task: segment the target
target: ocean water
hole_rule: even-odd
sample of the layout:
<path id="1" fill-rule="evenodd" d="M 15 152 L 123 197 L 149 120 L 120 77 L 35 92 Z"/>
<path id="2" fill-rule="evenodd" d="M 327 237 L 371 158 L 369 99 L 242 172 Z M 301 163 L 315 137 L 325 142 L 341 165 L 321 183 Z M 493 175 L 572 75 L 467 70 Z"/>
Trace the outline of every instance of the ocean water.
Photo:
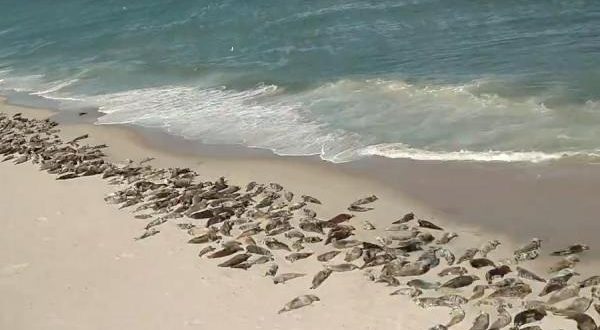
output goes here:
<path id="1" fill-rule="evenodd" d="M 16 91 L 50 99 L 64 112 L 95 105 L 103 114 L 98 124 L 124 123 L 159 128 L 175 135 L 205 143 L 239 144 L 268 149 L 284 155 L 316 155 L 333 162 L 346 162 L 370 155 L 434 160 L 541 161 L 572 155 L 600 154 L 600 0 L 380 0 L 194 1 L 178 0 L 102 1 L 80 0 L 43 1 L 0 0 L 0 93 L 7 95 Z"/>

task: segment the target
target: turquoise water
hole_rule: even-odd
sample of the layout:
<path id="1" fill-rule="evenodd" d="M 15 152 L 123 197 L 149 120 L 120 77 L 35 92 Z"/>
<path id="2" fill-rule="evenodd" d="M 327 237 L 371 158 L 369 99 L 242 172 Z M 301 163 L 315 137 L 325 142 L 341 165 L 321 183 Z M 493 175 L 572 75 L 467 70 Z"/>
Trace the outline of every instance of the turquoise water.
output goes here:
<path id="1" fill-rule="evenodd" d="M 565 154 L 600 154 L 600 1 L 517 0 L 293 1 L 168 1 L 0 0 L 0 93 L 17 91 L 52 99 L 66 112 L 81 106 L 96 106 L 105 114 L 98 123 L 125 123 L 160 128 L 179 136 L 208 143 L 233 143 L 270 149 L 281 155 L 320 155 L 324 159 L 340 163 L 369 155 L 431 159 L 534 161 L 557 158 Z"/>

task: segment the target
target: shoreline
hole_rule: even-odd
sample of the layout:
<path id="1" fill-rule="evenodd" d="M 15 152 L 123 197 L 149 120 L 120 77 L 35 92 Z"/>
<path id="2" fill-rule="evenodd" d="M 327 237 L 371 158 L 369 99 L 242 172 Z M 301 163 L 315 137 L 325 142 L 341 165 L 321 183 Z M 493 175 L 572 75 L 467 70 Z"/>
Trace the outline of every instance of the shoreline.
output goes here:
<path id="1" fill-rule="evenodd" d="M 76 329 L 100 320 L 98 328 L 160 329 L 164 328 L 217 327 L 224 318 L 237 327 L 301 329 L 306 327 L 355 328 L 394 328 L 400 324 L 407 329 L 423 329 L 448 320 L 448 315 L 417 307 L 409 298 L 388 295 L 394 288 L 365 280 L 362 272 L 342 273 L 314 292 L 323 299 L 318 305 L 280 316 L 275 311 L 296 295 L 306 294 L 310 276 L 323 267 L 313 259 L 303 263 L 282 263 L 285 272 L 307 272 L 307 278 L 276 286 L 259 272 L 219 268 L 210 260 L 197 258 L 198 246 L 184 243 L 190 237 L 170 221 L 161 226 L 160 235 L 137 242 L 132 239 L 142 233 L 147 221 L 134 219 L 131 210 L 122 210 L 106 205 L 101 198 L 121 187 L 109 185 L 97 176 L 57 182 L 53 176 L 37 171 L 32 164 L 0 164 L 0 179 L 6 187 L 19 187 L 2 190 L 1 199 L 10 201 L 4 215 L 10 224 L 0 240 L 2 270 L 0 288 L 14 304 L 1 305 L 11 316 L 2 316 L 0 323 L 23 329 L 53 321 L 51 328 Z M 252 153 L 236 155 L 216 145 L 211 152 L 197 153 L 173 148 L 172 141 L 156 133 L 119 126 L 103 126 L 69 121 L 68 114 L 51 118 L 61 121 L 59 135 L 66 140 L 88 133 L 86 144 L 106 144 L 110 147 L 104 150 L 109 161 L 122 163 L 127 159 L 139 161 L 147 157 L 156 158 L 149 163 L 156 168 L 186 167 L 198 172 L 200 178 L 213 180 L 222 176 L 233 184 L 241 185 L 250 181 L 275 182 L 294 192 L 318 197 L 324 204 L 312 206 L 320 219 L 328 219 L 345 210 L 352 201 L 373 194 L 379 196 L 372 211 L 356 213 L 352 223 L 357 229 L 356 239 L 377 243 L 379 235 L 391 234 L 382 230 L 407 212 L 415 212 L 419 218 L 430 220 L 446 229 L 459 232 L 459 238 L 449 244 L 458 256 L 465 250 L 494 239 L 503 241 L 493 256 L 500 258 L 511 256 L 511 251 L 529 240 L 490 230 L 481 224 L 455 221 L 444 213 L 414 199 L 380 177 L 369 175 L 372 166 L 367 162 L 341 166 L 313 159 L 256 155 Z M 20 112 L 27 116 L 42 119 L 54 114 L 50 111 L 0 104 L 0 111 L 9 114 Z M 599 267 L 594 255 L 594 242 L 589 242 L 592 253 L 585 253 L 576 269 L 584 275 L 591 274 Z M 550 263 L 556 261 L 545 254 L 527 265 L 529 269 L 543 274 Z M 119 302 L 104 315 L 94 303 L 78 304 L 81 299 L 88 299 L 91 295 L 100 305 L 116 298 Z M 476 316 L 473 306 L 464 306 L 468 316 L 460 328 L 467 328 Z M 550 252 L 554 245 L 564 248 L 563 238 L 545 243 L 544 252 Z M 554 326 L 573 326 L 571 322 L 553 318 L 547 324 Z M 143 318 L 148 313 L 159 316 L 165 309 L 169 311 L 167 319 Z M 360 228 L 364 219 L 376 225 L 377 229 L 369 231 Z M 148 135 L 166 144 L 162 149 L 154 146 Z M 22 311 L 29 305 L 34 315 L 30 321 Z M 317 253 L 324 253 L 323 246 L 311 245 L 309 249 Z M 266 302 L 257 307 L 255 303 L 257 291 Z M 45 287 L 37 288 L 35 284 L 45 273 L 52 276 L 41 279 Z M 138 308 L 129 308 L 138 295 L 142 298 Z M 59 299 L 59 307 L 52 306 L 53 299 Z M 72 318 L 71 308 L 81 313 Z M 427 274 L 426 279 L 437 279 L 434 274 Z M 14 231 L 29 233 L 24 237 Z M 27 244 L 32 240 L 43 244 Z M 150 269 L 150 278 L 143 279 Z"/>
<path id="2" fill-rule="evenodd" d="M 281 156 L 265 149 L 247 147 L 240 145 L 210 145 L 172 135 L 158 129 L 137 126 L 108 124 L 96 125 L 94 120 L 103 114 L 86 108 L 87 116 L 77 116 L 76 112 L 48 110 L 40 106 L 35 110 L 52 112 L 52 118 L 68 130 L 83 132 L 90 130 L 106 137 L 105 131 L 121 135 L 123 143 L 130 144 L 118 152 L 111 150 L 116 161 L 127 158 L 128 148 L 167 157 L 172 164 L 182 161 L 188 166 L 198 159 L 202 162 L 215 163 L 215 167 L 227 170 L 229 174 L 235 176 L 240 164 L 251 166 L 268 166 L 270 174 L 282 173 L 281 168 L 292 168 L 297 172 L 316 169 L 325 177 L 343 173 L 348 180 L 361 180 L 362 184 L 370 183 L 378 190 L 383 190 L 406 201 L 431 217 L 447 221 L 456 226 L 466 227 L 512 239 L 516 242 L 526 241 L 532 237 L 541 237 L 552 249 L 577 242 L 587 243 L 592 247 L 589 256 L 600 259 L 600 243 L 596 243 L 596 233 L 600 231 L 600 224 L 593 221 L 600 212 L 600 203 L 596 203 L 596 196 L 600 196 L 600 163 L 580 163 L 570 160 L 560 160 L 537 163 L 519 162 L 513 163 L 454 161 L 426 161 L 406 159 L 392 159 L 379 156 L 372 156 L 346 163 L 333 163 L 325 161 L 316 156 Z M 273 180 L 285 180 L 285 177 L 274 177 Z"/>

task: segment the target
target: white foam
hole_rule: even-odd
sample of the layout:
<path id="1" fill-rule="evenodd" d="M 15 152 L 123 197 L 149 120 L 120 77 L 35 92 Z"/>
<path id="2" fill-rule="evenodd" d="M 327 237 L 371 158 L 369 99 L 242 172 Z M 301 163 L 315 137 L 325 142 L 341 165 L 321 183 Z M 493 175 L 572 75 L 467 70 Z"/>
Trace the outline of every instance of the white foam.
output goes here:
<path id="1" fill-rule="evenodd" d="M 353 134 L 329 128 L 324 124 L 317 121 L 304 111 L 300 104 L 293 102 L 281 102 L 279 87 L 272 85 L 261 85 L 252 89 L 241 91 L 229 90 L 223 87 L 219 88 L 203 89 L 192 87 L 175 86 L 141 89 L 105 95 L 95 98 L 95 102 L 100 105 L 100 111 L 106 114 L 97 121 L 101 124 L 128 123 L 161 128 L 171 133 L 189 139 L 196 139 L 208 143 L 243 144 L 247 146 L 270 149 L 281 155 L 328 155 L 340 153 L 346 145 L 354 143 L 355 138 Z"/>
<path id="2" fill-rule="evenodd" d="M 531 162 L 535 163 L 554 160 L 559 160 L 568 157 L 600 157 L 600 153 L 596 152 L 564 152 L 548 153 L 532 151 L 528 152 L 524 151 L 474 151 L 464 150 L 447 152 L 441 151 L 432 151 L 414 148 L 408 146 L 401 143 L 393 143 L 389 144 L 382 144 L 369 146 L 361 149 L 358 153 L 364 156 L 380 156 L 388 158 L 401 158 L 419 160 L 444 161 L 468 161 L 491 162 Z"/>
<path id="3" fill-rule="evenodd" d="M 209 143 L 241 144 L 252 147 L 269 149 L 280 155 L 320 155 L 323 159 L 334 162 L 344 162 L 371 155 L 393 158 L 407 158 L 423 160 L 459 160 L 508 162 L 515 161 L 539 162 L 584 155 L 594 156 L 597 146 L 595 136 L 589 129 L 563 122 L 555 109 L 549 109 L 541 99 L 510 100 L 491 94 L 476 96 L 470 92 L 484 82 L 476 81 L 464 85 L 434 86 L 416 86 L 403 81 L 372 79 L 368 80 L 341 80 L 298 93 L 288 93 L 273 85 L 259 85 L 254 88 L 240 91 L 224 88 L 204 88 L 192 86 L 168 86 L 133 90 L 94 97 L 93 102 L 100 105 L 100 111 L 107 114 L 99 119 L 100 124 L 125 123 L 161 128 L 172 134 Z M 590 101 L 585 107 L 592 109 L 598 104 Z M 577 145 L 587 140 L 587 148 Z M 588 152 L 569 150 L 593 150 Z"/>
<path id="4" fill-rule="evenodd" d="M 59 81 L 52 84 L 52 86 L 51 86 L 46 89 L 42 91 L 33 92 L 30 94 L 35 95 L 42 96 L 46 96 L 49 94 L 57 92 L 61 90 L 66 87 L 70 86 L 79 81 L 79 79 L 68 79 L 70 80 L 63 81 Z"/>

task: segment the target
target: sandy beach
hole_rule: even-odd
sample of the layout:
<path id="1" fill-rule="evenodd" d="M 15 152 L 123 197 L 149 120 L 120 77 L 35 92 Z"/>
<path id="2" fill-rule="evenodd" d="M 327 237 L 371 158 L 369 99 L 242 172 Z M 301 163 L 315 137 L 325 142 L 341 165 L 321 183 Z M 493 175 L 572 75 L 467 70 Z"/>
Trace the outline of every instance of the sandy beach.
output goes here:
<path id="1" fill-rule="evenodd" d="M 395 288 L 366 280 L 362 271 L 336 273 L 316 290 L 308 290 L 312 276 L 323 267 L 313 258 L 297 263 L 280 263 L 280 272 L 303 272 L 308 276 L 275 286 L 271 279 L 264 276 L 266 265 L 258 265 L 247 271 L 216 267 L 216 261 L 198 257 L 198 246 L 184 243 L 191 237 L 175 225 L 184 218 L 162 224 L 159 235 L 137 241 L 133 239 L 143 233 L 147 220 L 135 219 L 131 212 L 105 203 L 104 197 L 118 189 L 97 176 L 60 181 L 29 163 L 17 165 L 0 162 L 0 198 L 3 202 L 0 215 L 4 229 L 0 234 L 0 329 L 197 329 L 215 328 L 296 329 L 424 329 L 449 321 L 448 308 L 423 309 L 417 306 L 407 296 L 389 296 Z M 176 150 L 170 138 L 121 126 L 93 125 L 93 118 L 61 114 L 60 135 L 65 141 L 89 132 L 88 145 L 107 143 L 106 156 L 112 162 L 138 161 L 152 156 L 151 165 L 158 168 L 189 167 L 208 181 L 224 176 L 231 184 L 245 185 L 248 181 L 275 182 L 294 192 L 318 197 L 324 204 L 313 207 L 320 219 L 328 219 L 345 210 L 355 200 L 373 194 L 379 196 L 372 211 L 357 214 L 350 222 L 356 229 L 356 239 L 374 242 L 392 222 L 410 212 L 458 233 L 460 238 L 447 245 L 458 255 L 467 248 L 480 246 L 491 238 L 502 242 L 493 258 L 502 258 L 537 234 L 550 249 L 582 241 L 592 248 L 576 268 L 584 277 L 597 270 L 594 215 L 598 206 L 592 202 L 598 188 L 590 178 L 600 178 L 594 170 L 578 171 L 579 165 L 562 164 L 561 173 L 578 173 L 571 185 L 565 184 L 566 176 L 557 176 L 555 168 L 538 168 L 534 171 L 474 166 L 470 171 L 450 165 L 426 164 L 420 171 L 399 161 L 386 171 L 372 171 L 376 159 L 344 165 L 336 165 L 312 160 L 270 156 L 260 151 L 234 154 L 182 144 Z M 534 204 L 546 200 L 541 206 L 523 206 L 523 218 L 533 220 L 524 222 L 513 213 L 504 213 L 486 206 L 522 198 Z M 317 294 L 321 300 L 309 307 L 282 314 L 276 312 L 296 295 Z M 555 207 L 573 206 L 571 225 L 554 222 L 556 218 L 548 219 L 552 198 L 561 202 Z M 51 111 L 23 108 L 2 103 L 0 112 L 10 115 L 20 112 L 29 117 L 43 118 L 52 115 Z M 474 198 L 472 189 L 479 182 L 498 183 L 489 189 L 503 190 L 504 200 L 490 201 L 499 193 Z M 527 265 L 529 269 L 542 273 L 553 260 L 545 255 Z M 540 174 L 553 174 L 535 190 L 523 189 L 532 175 L 539 179 Z M 574 322 L 552 317 L 544 326 L 574 328 Z M 455 329 L 469 329 L 477 314 L 468 312 L 466 319 Z M 472 180 L 453 191 L 457 179 L 469 175 Z M 364 219 L 374 224 L 378 230 L 362 230 Z M 322 245 L 306 248 L 316 253 L 326 252 Z M 550 222 L 541 230 L 536 230 L 544 216 Z M 400 179 L 390 173 L 395 170 L 410 178 Z M 502 225 L 496 221 L 507 214 L 513 214 Z M 535 209 L 544 210 L 539 217 L 532 217 Z M 432 180 L 436 180 L 447 189 L 439 190 Z M 510 182 L 516 182 L 514 191 L 506 190 Z M 475 211 L 460 211 L 473 203 Z M 483 307 L 494 315 L 495 307 Z M 545 196 L 533 196 L 538 191 L 545 191 Z M 428 274 L 427 280 L 435 280 L 435 274 Z"/>

